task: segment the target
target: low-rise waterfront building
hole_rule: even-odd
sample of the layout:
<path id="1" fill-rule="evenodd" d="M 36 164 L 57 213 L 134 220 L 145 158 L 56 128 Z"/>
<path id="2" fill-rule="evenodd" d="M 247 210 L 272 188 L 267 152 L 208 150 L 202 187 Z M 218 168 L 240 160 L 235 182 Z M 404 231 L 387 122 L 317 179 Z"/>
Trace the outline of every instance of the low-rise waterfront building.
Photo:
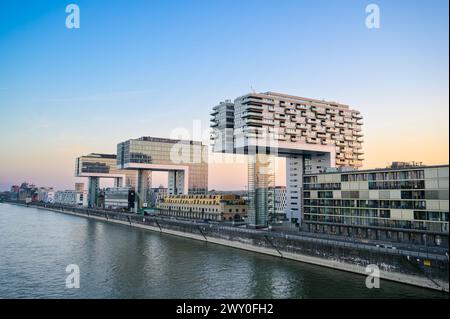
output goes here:
<path id="1" fill-rule="evenodd" d="M 104 189 L 104 206 L 106 209 L 121 210 L 129 210 L 134 207 L 135 197 L 135 193 L 133 188 L 127 187 L 112 187 Z"/>
<path id="2" fill-rule="evenodd" d="M 342 235 L 377 240 L 382 240 L 432 246 L 448 246 L 449 222 L 449 165 L 429 166 L 406 165 L 404 164 L 382 169 L 322 173 L 305 175 L 303 187 L 304 207 L 303 214 L 302 229 L 307 231 Z"/>
<path id="3" fill-rule="evenodd" d="M 248 207 L 245 201 L 237 195 L 169 195 L 159 202 L 156 206 L 160 214 L 183 218 L 196 219 L 219 221 L 239 221 L 247 216 Z"/>
<path id="4" fill-rule="evenodd" d="M 57 191 L 55 194 L 54 198 L 54 202 L 59 204 L 75 206 L 80 206 L 87 207 L 88 205 L 88 199 L 87 192 L 78 192 L 74 190 L 66 190 L 62 191 Z"/>
<path id="5" fill-rule="evenodd" d="M 18 196 L 18 200 L 21 201 L 25 201 L 30 202 L 39 200 L 38 199 L 38 191 L 37 187 L 33 184 L 32 184 L 26 182 L 22 183 L 19 189 Z"/>
<path id="6" fill-rule="evenodd" d="M 152 188 L 149 190 L 148 203 L 148 207 L 153 208 L 155 208 L 158 202 L 160 202 L 164 197 L 168 195 L 168 188 L 164 187 L 162 185 L 156 188 Z"/>
<path id="7" fill-rule="evenodd" d="M 50 193 L 50 197 L 52 197 L 52 193 L 54 198 L 54 191 L 52 187 L 39 187 L 38 192 L 38 201 L 43 202 L 48 202 L 49 193 Z"/>

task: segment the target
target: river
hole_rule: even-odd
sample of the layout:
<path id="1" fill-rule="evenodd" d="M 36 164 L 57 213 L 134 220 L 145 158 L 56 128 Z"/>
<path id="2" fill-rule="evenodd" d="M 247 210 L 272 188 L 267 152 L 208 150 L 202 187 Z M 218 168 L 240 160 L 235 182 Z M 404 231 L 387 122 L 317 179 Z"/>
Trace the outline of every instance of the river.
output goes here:
<path id="1" fill-rule="evenodd" d="M 222 246 L 110 223 L 33 208 L 29 208 L 7 204 L 0 204 L 0 298 L 297 298 L 448 298 L 448 294 L 382 280 L 379 289 L 367 289 L 363 276 L 263 255 Z M 80 288 L 66 288 L 66 266 L 76 264 L 80 271 Z"/>

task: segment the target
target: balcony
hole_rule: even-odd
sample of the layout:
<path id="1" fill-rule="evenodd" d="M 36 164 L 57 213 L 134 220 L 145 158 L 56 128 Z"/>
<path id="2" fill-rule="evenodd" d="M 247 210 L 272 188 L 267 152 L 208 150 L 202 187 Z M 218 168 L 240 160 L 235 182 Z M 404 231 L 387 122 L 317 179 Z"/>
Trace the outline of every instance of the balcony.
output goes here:
<path id="1" fill-rule="evenodd" d="M 248 104 L 247 106 L 246 104 L 245 110 L 248 111 L 261 111 L 263 110 L 263 106 L 258 104 Z"/>
<path id="2" fill-rule="evenodd" d="M 306 139 L 307 143 L 313 144 L 317 144 L 318 142 L 319 141 L 315 138 L 311 138 L 309 137 Z"/>
<path id="3" fill-rule="evenodd" d="M 316 118 L 316 114 L 312 112 L 308 111 L 304 113 L 304 116 L 308 119 L 314 119 Z"/>
<path id="4" fill-rule="evenodd" d="M 296 109 L 299 110 L 306 110 L 309 108 L 305 105 L 303 104 L 296 104 Z"/>
<path id="5" fill-rule="evenodd" d="M 282 134 L 275 134 L 274 138 L 278 140 L 281 140 L 286 141 L 286 136 Z"/>
<path id="6" fill-rule="evenodd" d="M 331 133 L 338 133 L 340 132 L 339 129 L 333 128 L 329 128 L 329 126 L 326 130 L 326 132 Z"/>
<path id="7" fill-rule="evenodd" d="M 263 117 L 262 113 L 261 112 L 247 111 L 248 112 L 243 112 L 242 117 L 243 118 L 251 118 L 262 119 Z"/>
<path id="8" fill-rule="evenodd" d="M 275 126 L 273 125 L 275 125 L 275 121 L 270 119 L 263 119 L 262 123 L 265 125 Z"/>
<path id="9" fill-rule="evenodd" d="M 288 128 L 286 129 L 286 133 L 292 135 L 296 135 L 300 133 L 300 131 L 299 133 L 296 129 L 292 129 Z"/>
<path id="10" fill-rule="evenodd" d="M 353 160 L 349 161 L 349 164 L 352 166 L 358 167 L 362 166 L 362 161 L 356 160 Z"/>
<path id="11" fill-rule="evenodd" d="M 286 115 L 284 114 L 275 113 L 274 116 L 275 119 L 284 119 L 282 120 L 286 119 Z"/>
<path id="12" fill-rule="evenodd" d="M 334 109 L 327 109 L 326 112 L 328 114 L 332 114 L 333 115 L 338 114 L 338 111 Z"/>
<path id="13" fill-rule="evenodd" d="M 322 126 L 316 126 L 315 131 L 321 133 L 326 133 L 326 128 Z"/>
<path id="14" fill-rule="evenodd" d="M 259 119 L 248 118 L 244 120 L 245 124 L 251 126 L 262 127 L 262 121 Z"/>
<path id="15" fill-rule="evenodd" d="M 337 141 L 344 141 L 344 137 L 341 135 L 336 135 L 332 136 L 332 140 L 333 139 Z"/>
<path id="16" fill-rule="evenodd" d="M 351 136 L 344 136 L 344 140 L 347 141 L 353 141 L 353 137 Z"/>
<path id="17" fill-rule="evenodd" d="M 325 115 L 326 113 L 326 109 L 322 107 L 316 107 L 315 112 L 319 115 Z"/>
<path id="18" fill-rule="evenodd" d="M 352 112 L 352 117 L 358 120 L 362 120 L 363 118 L 363 116 L 358 112 L 354 112 L 353 114 Z"/>
<path id="19" fill-rule="evenodd" d="M 309 131 L 303 131 L 302 133 L 301 131 L 302 136 L 309 138 L 315 138 L 316 136 L 317 135 L 313 132 Z"/>
<path id="20" fill-rule="evenodd" d="M 291 115 L 296 115 L 297 113 L 297 111 L 295 109 L 287 108 L 285 111 L 286 114 Z"/>

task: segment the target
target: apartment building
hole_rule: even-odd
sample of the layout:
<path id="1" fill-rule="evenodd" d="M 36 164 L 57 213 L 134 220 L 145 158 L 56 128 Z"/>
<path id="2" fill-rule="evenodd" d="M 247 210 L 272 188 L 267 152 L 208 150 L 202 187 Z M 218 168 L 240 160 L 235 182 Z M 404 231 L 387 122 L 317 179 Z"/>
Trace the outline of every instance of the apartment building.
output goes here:
<path id="1" fill-rule="evenodd" d="M 183 218 L 219 221 L 239 221 L 247 216 L 248 207 L 245 201 L 237 195 L 169 195 L 155 205 L 160 212 L 160 214 Z"/>
<path id="2" fill-rule="evenodd" d="M 322 172 L 329 167 L 361 167 L 363 158 L 362 145 L 363 141 L 362 126 L 362 117 L 359 111 L 352 109 L 347 105 L 334 102 L 313 99 L 272 92 L 265 93 L 251 93 L 237 98 L 232 102 L 228 101 L 214 107 L 211 120 L 213 151 L 245 154 L 249 156 L 249 219 L 254 226 L 267 226 L 268 207 L 266 203 L 274 196 L 267 189 L 274 188 L 273 179 L 268 176 L 275 174 L 268 165 L 260 162 L 269 163 L 277 156 L 286 158 L 287 168 L 286 172 L 287 194 L 286 214 L 291 221 L 299 222 L 301 218 L 302 202 L 302 181 L 304 173 Z M 235 119 L 230 120 L 232 111 Z M 254 177 L 265 176 L 262 180 Z"/>
<path id="3" fill-rule="evenodd" d="M 384 240 L 432 246 L 448 246 L 449 222 L 448 218 L 449 210 L 449 165 L 432 166 L 394 165 L 388 168 L 381 169 L 310 174 L 304 176 L 303 198 L 304 206 L 302 228 L 307 231 L 358 237 L 376 240 Z"/>

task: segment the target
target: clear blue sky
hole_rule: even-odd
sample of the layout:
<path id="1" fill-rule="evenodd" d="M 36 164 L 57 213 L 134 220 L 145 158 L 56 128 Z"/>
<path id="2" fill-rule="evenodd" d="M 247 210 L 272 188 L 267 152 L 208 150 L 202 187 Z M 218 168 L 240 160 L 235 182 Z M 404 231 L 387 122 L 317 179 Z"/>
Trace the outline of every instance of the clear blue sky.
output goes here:
<path id="1" fill-rule="evenodd" d="M 0 189 L 23 180 L 69 188 L 73 182 L 73 162 L 76 154 L 92 152 L 115 152 L 116 142 L 144 135 L 168 136 L 174 127 L 192 128 L 192 119 L 199 119 L 207 129 L 210 108 L 220 100 L 237 97 L 250 91 L 276 91 L 315 98 L 335 100 L 361 110 L 365 118 L 366 152 L 367 166 L 385 165 L 388 160 L 422 160 L 426 162 L 448 162 L 448 22 L 448 1 L 364 1 L 360 0 L 296 1 L 255 0 L 115 1 L 45 1 L 1 0 L 0 7 L 0 145 L 3 151 L 0 160 Z M 69 30 L 65 28 L 65 6 L 70 3 L 78 3 L 81 13 L 81 29 Z M 370 30 L 365 27 L 365 6 L 370 3 L 377 3 L 381 10 L 381 29 Z M 388 154 L 397 151 L 400 144 L 406 147 L 393 159 Z M 421 152 L 416 149 L 418 143 L 425 146 Z M 213 187 L 220 187 L 220 181 L 212 181 Z"/>

